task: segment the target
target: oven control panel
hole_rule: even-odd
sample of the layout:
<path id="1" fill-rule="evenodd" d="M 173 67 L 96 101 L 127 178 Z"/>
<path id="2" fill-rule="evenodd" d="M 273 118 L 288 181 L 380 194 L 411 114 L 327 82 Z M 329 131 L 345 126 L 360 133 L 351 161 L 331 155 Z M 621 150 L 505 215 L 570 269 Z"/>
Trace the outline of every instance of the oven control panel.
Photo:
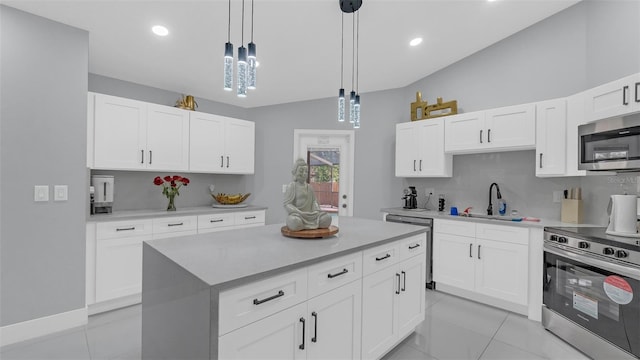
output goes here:
<path id="1" fill-rule="evenodd" d="M 586 239 L 557 234 L 545 231 L 544 234 L 544 241 L 552 243 L 560 244 L 565 248 L 572 248 L 581 251 L 602 256 L 607 258 L 611 258 L 620 261 L 631 263 L 636 265 L 640 265 L 640 247 L 638 251 L 620 248 L 613 245 L 601 243 L 592 239 Z"/>

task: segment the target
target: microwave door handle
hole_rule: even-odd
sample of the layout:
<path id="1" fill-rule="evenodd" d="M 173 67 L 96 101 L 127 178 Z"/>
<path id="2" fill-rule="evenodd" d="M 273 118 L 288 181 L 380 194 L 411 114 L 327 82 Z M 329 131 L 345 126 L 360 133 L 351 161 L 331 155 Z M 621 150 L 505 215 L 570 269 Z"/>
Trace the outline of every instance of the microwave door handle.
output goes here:
<path id="1" fill-rule="evenodd" d="M 551 245 L 543 244 L 544 251 L 555 255 L 571 259 L 577 262 L 579 262 L 618 274 L 626 276 L 640 281 L 640 268 L 630 265 L 620 265 L 614 262 L 606 261 L 595 258 L 585 252 L 574 250 L 570 252 Z"/>
<path id="2" fill-rule="evenodd" d="M 622 102 L 625 106 L 629 104 L 629 102 L 627 100 L 627 93 L 629 89 L 629 86 L 624 86 L 623 89 L 623 102 Z"/>

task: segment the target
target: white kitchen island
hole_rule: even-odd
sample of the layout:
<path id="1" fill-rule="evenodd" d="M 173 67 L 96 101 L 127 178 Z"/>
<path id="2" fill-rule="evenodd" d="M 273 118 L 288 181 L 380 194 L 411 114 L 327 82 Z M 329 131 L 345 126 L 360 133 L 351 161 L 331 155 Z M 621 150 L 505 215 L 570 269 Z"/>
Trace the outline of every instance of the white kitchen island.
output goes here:
<path id="1" fill-rule="evenodd" d="M 148 241 L 143 248 L 142 329 L 142 359 L 289 358 L 379 358 L 405 338 L 425 319 L 425 265 L 426 229 L 417 226 L 354 218 L 340 218 L 338 235 L 324 239 L 295 239 L 281 236 L 279 224 L 255 228 Z"/>

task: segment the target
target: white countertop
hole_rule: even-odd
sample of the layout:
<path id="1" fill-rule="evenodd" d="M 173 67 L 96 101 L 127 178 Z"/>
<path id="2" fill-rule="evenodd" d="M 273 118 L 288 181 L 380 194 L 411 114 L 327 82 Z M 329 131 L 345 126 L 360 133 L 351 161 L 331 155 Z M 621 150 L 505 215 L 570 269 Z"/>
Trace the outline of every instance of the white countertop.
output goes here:
<path id="1" fill-rule="evenodd" d="M 451 215 L 447 212 L 443 212 L 421 209 L 406 209 L 398 207 L 399 208 L 384 208 L 380 210 L 381 212 L 399 215 L 417 217 L 423 218 L 442 219 L 462 221 L 470 221 L 474 222 L 514 226 L 519 226 L 531 228 L 558 227 L 600 227 L 605 225 L 591 224 L 578 224 L 562 222 L 557 220 L 541 218 L 539 222 L 533 221 L 513 221 L 489 219 L 475 217 L 457 216 Z M 505 216 L 505 218 L 510 218 L 509 216 Z"/>
<path id="2" fill-rule="evenodd" d="M 87 220 L 89 222 L 100 222 L 124 220 L 132 219 L 149 218 L 180 216 L 203 215 L 210 214 L 237 212 L 262 210 L 266 210 L 268 207 L 260 206 L 248 205 L 245 207 L 234 207 L 216 208 L 209 206 L 191 207 L 179 208 L 175 211 L 157 210 L 136 210 L 118 211 L 108 214 L 98 214 L 90 215 Z"/>

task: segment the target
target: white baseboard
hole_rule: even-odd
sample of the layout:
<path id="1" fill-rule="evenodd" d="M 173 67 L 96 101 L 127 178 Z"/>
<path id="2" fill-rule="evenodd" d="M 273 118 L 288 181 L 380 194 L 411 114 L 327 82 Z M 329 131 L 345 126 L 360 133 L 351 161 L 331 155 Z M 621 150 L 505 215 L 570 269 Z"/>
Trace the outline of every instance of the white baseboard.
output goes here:
<path id="1" fill-rule="evenodd" d="M 87 308 L 79 309 L 44 317 L 5 326 L 0 328 L 0 347 L 19 342 L 75 327 L 86 325 L 88 321 Z"/>

